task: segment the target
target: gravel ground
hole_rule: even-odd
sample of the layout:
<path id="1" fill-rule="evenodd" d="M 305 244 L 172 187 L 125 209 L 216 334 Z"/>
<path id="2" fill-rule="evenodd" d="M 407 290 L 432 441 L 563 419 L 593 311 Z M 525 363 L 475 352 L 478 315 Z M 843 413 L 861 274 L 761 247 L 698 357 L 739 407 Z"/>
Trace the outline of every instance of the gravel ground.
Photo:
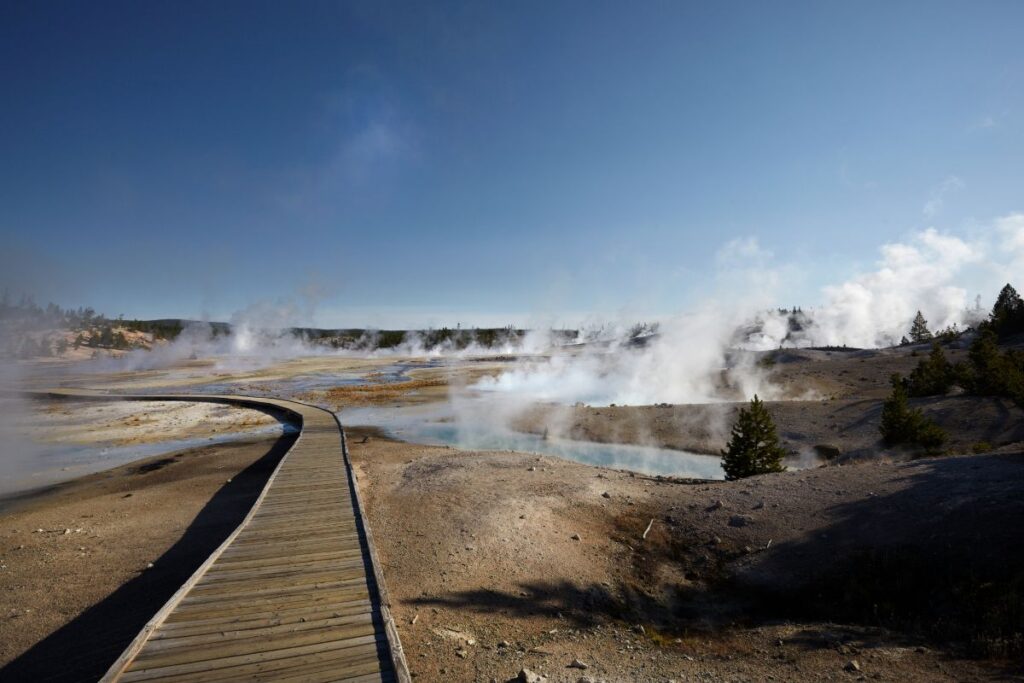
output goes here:
<path id="1" fill-rule="evenodd" d="M 923 558 L 952 558 L 951 548 L 985 548 L 978 558 L 1023 566 L 1016 530 L 1024 520 L 1019 492 L 1024 481 L 1024 459 L 1019 455 L 981 456 L 815 469 L 732 482 L 673 481 L 602 469 L 552 458 L 509 452 L 471 452 L 393 442 L 370 430 L 350 429 L 349 441 L 410 667 L 421 681 L 509 681 L 523 668 L 546 675 L 550 681 L 697 681 L 830 680 L 971 681 L 1010 680 L 1021 673 L 1001 660 L 974 661 L 960 657 L 960 649 L 928 640 L 922 633 L 883 629 L 862 619 L 833 620 L 828 604 L 788 604 L 778 598 L 807 599 L 819 578 L 838 576 L 861 551 L 912 548 Z M 575 658 L 588 668 L 569 668 Z"/>

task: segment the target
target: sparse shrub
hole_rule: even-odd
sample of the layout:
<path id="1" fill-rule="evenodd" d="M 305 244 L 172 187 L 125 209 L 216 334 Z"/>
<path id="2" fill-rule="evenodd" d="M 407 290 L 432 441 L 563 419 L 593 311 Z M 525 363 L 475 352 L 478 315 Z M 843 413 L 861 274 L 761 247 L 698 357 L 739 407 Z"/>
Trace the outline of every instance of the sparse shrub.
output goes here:
<path id="1" fill-rule="evenodd" d="M 722 451 L 722 465 L 728 481 L 765 473 L 780 472 L 786 470 L 781 461 L 786 453 L 779 443 L 775 425 L 763 403 L 756 394 L 750 403 L 749 409 L 741 409 L 736 424 L 732 427 L 731 437 L 726 449 Z"/>
<path id="2" fill-rule="evenodd" d="M 946 441 L 948 436 L 944 430 L 927 417 L 918 409 L 911 408 L 908 403 L 908 394 L 906 384 L 899 374 L 894 373 L 891 377 L 892 393 L 883 405 L 880 429 L 884 442 L 890 446 L 902 445 L 923 447 L 929 451 L 938 450 Z"/>
<path id="3" fill-rule="evenodd" d="M 971 449 L 973 453 L 978 454 L 985 453 L 993 450 L 992 444 L 986 441 L 981 441 L 972 445 Z"/>

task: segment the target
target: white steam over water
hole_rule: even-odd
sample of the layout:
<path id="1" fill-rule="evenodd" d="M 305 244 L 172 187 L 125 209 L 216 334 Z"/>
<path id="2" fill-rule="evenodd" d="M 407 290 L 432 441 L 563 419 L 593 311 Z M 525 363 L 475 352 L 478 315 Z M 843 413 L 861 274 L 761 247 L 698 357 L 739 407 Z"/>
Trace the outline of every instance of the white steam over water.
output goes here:
<path id="1" fill-rule="evenodd" d="M 789 314 L 768 308 L 792 266 L 778 263 L 752 239 L 735 240 L 724 247 L 718 260 L 721 288 L 715 302 L 701 311 L 660 321 L 661 334 L 639 349 L 608 347 L 589 349 L 574 355 L 555 355 L 548 361 L 527 364 L 476 384 L 477 389 L 535 400 L 568 403 L 637 405 L 660 403 L 699 403 L 750 398 L 755 393 L 766 399 L 782 398 L 749 352 L 789 347 L 838 346 L 870 348 L 894 345 L 906 334 L 917 311 L 922 311 L 934 331 L 953 326 L 963 329 L 982 321 L 1002 284 L 1024 275 L 1024 214 L 1013 214 L 999 219 L 969 239 L 925 229 L 904 242 L 883 245 L 875 268 L 821 289 L 822 305 L 804 310 L 802 329 L 792 330 Z M 736 282 L 743 293 L 736 297 Z M 786 398 L 814 398 L 809 395 Z"/>
<path id="2" fill-rule="evenodd" d="M 637 321 L 624 312 L 617 321 L 603 324 L 603 343 L 590 343 L 572 352 L 558 351 L 545 359 L 527 359 L 498 377 L 483 380 L 474 387 L 497 395 L 518 396 L 526 400 L 599 405 L 704 402 L 747 399 L 755 392 L 765 398 L 781 398 L 752 352 L 791 346 L 881 347 L 898 343 L 919 309 L 935 331 L 949 326 L 968 327 L 983 319 L 1001 285 L 1024 275 L 1024 213 L 1004 216 L 961 237 L 931 228 L 910 235 L 905 241 L 882 245 L 876 264 L 840 282 L 827 284 L 819 290 L 818 305 L 804 307 L 797 326 L 790 315 L 775 308 L 777 302 L 793 299 L 787 287 L 800 264 L 783 262 L 751 238 L 732 240 L 719 251 L 713 290 L 700 309 L 658 320 L 660 333 L 647 337 L 644 346 L 625 344 L 627 328 Z M 246 368 L 308 355 L 387 356 L 466 356 L 508 354 L 543 354 L 563 342 L 544 331 L 531 332 L 525 339 L 495 348 L 438 346 L 429 349 L 421 336 L 412 333 L 396 348 L 375 351 L 375 333 L 369 331 L 353 350 L 339 350 L 294 336 L 288 328 L 310 324 L 316 300 L 302 299 L 273 305 L 257 304 L 231 316 L 233 333 L 216 335 L 207 324 L 186 329 L 174 342 L 128 355 L 115 363 L 118 369 L 164 368 L 193 357 L 216 357 L 219 371 Z"/>

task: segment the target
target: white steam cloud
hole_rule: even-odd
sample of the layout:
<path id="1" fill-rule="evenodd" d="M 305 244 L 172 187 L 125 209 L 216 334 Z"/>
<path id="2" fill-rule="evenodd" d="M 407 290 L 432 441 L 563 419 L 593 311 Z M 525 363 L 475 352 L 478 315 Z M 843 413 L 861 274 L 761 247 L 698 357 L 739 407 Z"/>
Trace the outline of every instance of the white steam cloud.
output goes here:
<path id="1" fill-rule="evenodd" d="M 478 382 L 477 389 L 560 403 L 612 404 L 699 403 L 748 398 L 756 392 L 764 398 L 783 398 L 750 352 L 788 347 L 837 346 L 869 348 L 895 345 L 906 334 L 917 311 L 922 311 L 933 330 L 974 326 L 986 316 L 988 303 L 1002 285 L 1024 274 L 1024 213 L 1002 217 L 970 239 L 941 233 L 932 227 L 912 235 L 908 241 L 884 245 L 874 269 L 821 289 L 822 304 L 802 310 L 795 330 L 792 313 L 769 308 L 792 265 L 775 263 L 773 254 L 752 238 L 734 239 L 722 248 L 716 261 L 718 290 L 713 300 L 699 312 L 661 320 L 661 333 L 642 347 L 594 346 L 575 354 L 555 354 L 547 361 L 526 363 L 498 377 Z M 966 284 L 985 294 L 985 307 L 972 298 Z"/>

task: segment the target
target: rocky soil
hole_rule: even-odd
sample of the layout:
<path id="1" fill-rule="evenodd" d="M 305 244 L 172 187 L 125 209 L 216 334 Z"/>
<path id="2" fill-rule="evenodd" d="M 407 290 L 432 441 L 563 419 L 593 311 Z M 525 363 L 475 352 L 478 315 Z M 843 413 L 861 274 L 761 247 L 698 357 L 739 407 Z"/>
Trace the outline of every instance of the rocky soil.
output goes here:
<path id="1" fill-rule="evenodd" d="M 1024 520 L 1024 456 L 1014 454 L 825 468 L 718 483 L 651 478 L 539 456 L 508 452 L 470 452 L 392 442 L 374 432 L 351 429 L 349 441 L 410 668 L 419 680 L 486 681 L 543 676 L 550 681 L 779 681 L 984 681 L 1013 679 L 1022 672 L 1006 659 L 970 660 L 963 649 L 909 623 L 928 612 L 920 605 L 884 618 L 864 602 L 900 588 L 887 581 L 883 570 L 960 563 L 968 573 L 990 567 L 1024 567 L 1017 531 Z M 953 574 L 905 577 L 944 590 Z M 876 596 L 863 582 L 879 584 Z"/>

